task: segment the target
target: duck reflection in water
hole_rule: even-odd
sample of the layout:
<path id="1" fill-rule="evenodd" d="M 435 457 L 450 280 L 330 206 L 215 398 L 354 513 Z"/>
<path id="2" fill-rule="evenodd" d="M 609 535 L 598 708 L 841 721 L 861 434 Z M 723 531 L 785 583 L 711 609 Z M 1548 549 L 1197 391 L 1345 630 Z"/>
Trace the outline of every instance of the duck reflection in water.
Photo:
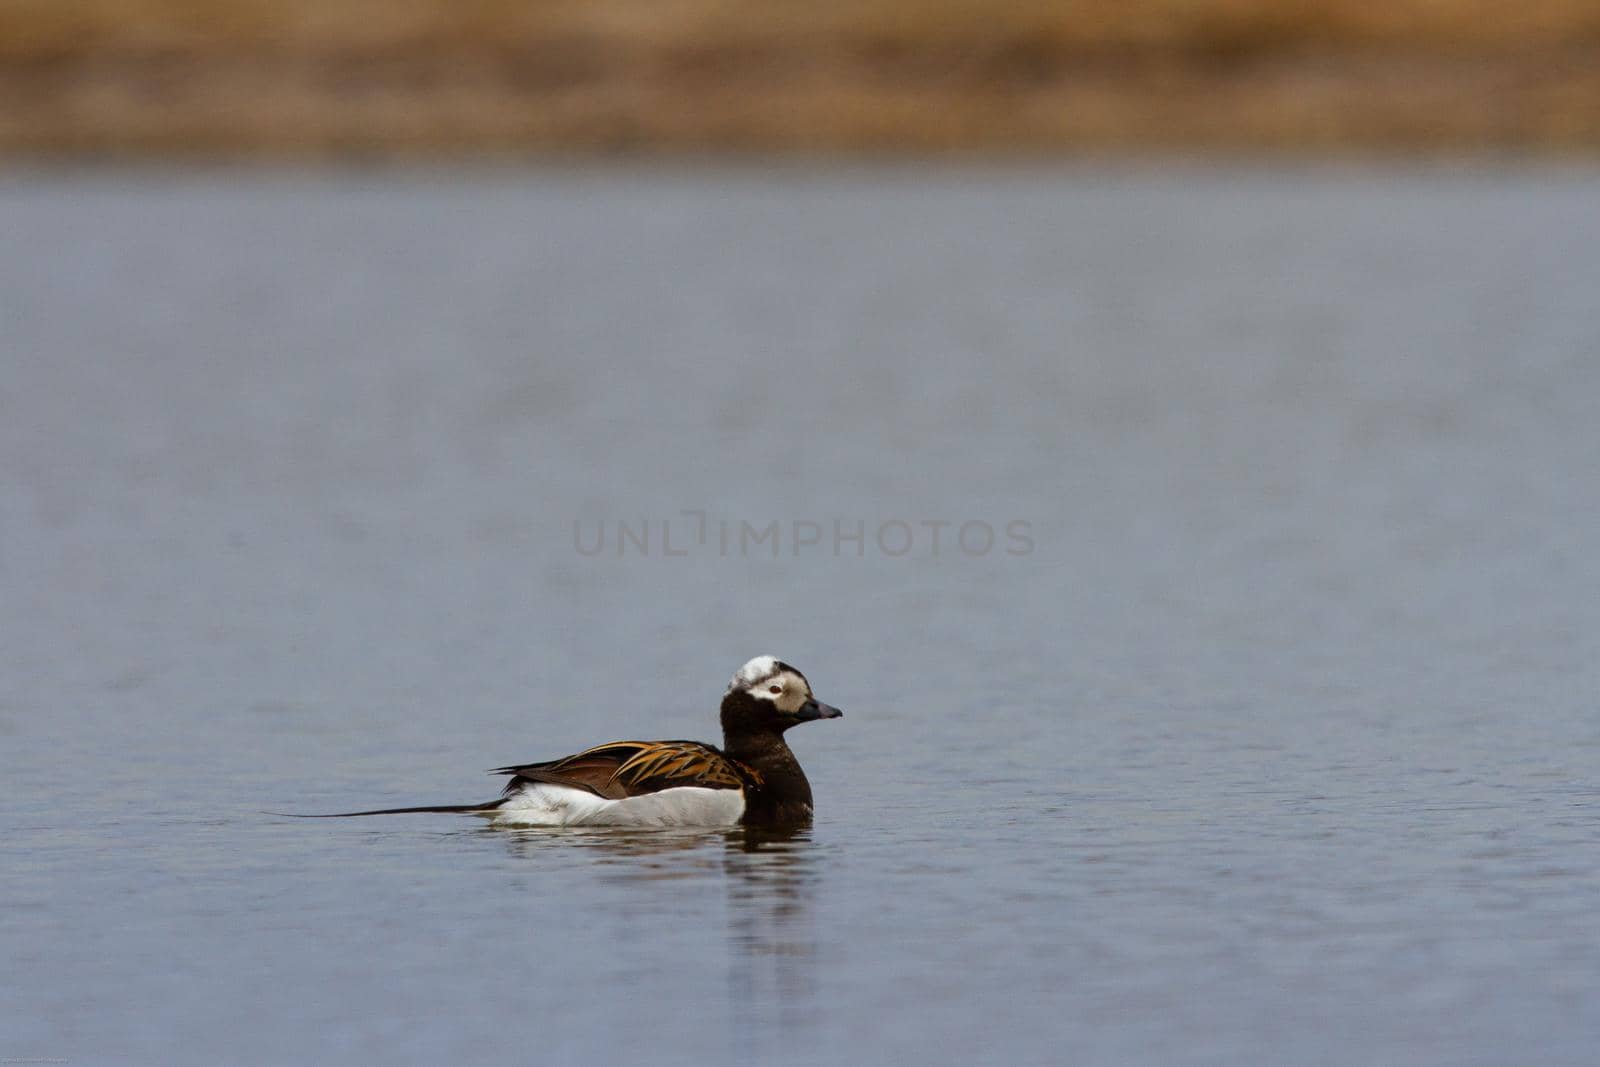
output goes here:
<path id="1" fill-rule="evenodd" d="M 586 866 L 598 882 L 619 889 L 649 889 L 648 894 L 627 893 L 632 922 L 651 917 L 663 922 L 682 918 L 683 888 L 663 894 L 662 883 L 707 883 L 695 890 L 709 892 L 711 883 L 721 881 L 726 901 L 727 976 L 731 1018 L 737 1022 L 735 1038 L 745 1050 L 780 1039 L 782 1032 L 809 1016 L 816 994 L 816 937 L 812 907 L 820 880 L 819 854 L 810 826 L 783 828 L 737 828 L 724 830 L 538 829 L 509 832 L 487 827 L 477 832 L 495 836 L 517 856 Z"/>
<path id="2" fill-rule="evenodd" d="M 728 905 L 728 934 L 733 961 L 729 973 L 730 997 L 745 1046 L 771 1040 L 791 1028 L 810 1016 L 816 997 L 816 934 L 812 909 L 819 883 L 818 853 L 809 827 L 759 830 L 749 829 L 728 836 L 723 858 Z"/>

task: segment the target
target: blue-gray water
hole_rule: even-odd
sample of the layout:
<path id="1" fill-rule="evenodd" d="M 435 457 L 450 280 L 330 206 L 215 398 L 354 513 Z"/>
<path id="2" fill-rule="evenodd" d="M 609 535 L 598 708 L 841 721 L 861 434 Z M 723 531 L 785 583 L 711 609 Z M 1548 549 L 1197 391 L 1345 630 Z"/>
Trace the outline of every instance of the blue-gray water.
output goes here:
<path id="1" fill-rule="evenodd" d="M 687 170 L 309 175 L 37 174 L 0 181 L 0 778 L 3 782 L 0 1055 L 86 1063 L 521 1062 L 1575 1064 L 1592 1062 L 1600 1034 L 1600 177 L 1592 172 Z M 486 799 L 498 785 L 481 770 L 621 737 L 717 737 L 714 707 L 733 668 L 768 650 L 793 661 L 846 717 L 792 735 L 818 796 L 815 828 L 783 841 L 723 833 L 504 832 L 452 815 L 306 823 L 259 813 Z"/>

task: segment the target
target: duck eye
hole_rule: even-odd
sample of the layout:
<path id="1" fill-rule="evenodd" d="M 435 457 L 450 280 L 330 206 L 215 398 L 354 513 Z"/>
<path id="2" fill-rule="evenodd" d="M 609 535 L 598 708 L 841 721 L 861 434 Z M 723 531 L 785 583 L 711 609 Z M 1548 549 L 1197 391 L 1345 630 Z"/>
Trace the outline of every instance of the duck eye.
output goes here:
<path id="1" fill-rule="evenodd" d="M 768 691 L 773 694 L 778 694 L 782 692 L 782 687 L 779 685 L 770 685 Z"/>

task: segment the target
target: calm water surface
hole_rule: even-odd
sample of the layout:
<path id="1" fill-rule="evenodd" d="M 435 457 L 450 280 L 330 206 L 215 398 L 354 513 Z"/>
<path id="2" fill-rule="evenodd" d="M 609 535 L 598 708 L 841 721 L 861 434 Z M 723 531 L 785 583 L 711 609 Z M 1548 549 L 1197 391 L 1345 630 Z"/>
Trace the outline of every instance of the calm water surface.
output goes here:
<path id="1" fill-rule="evenodd" d="M 588 1062 L 1590 1064 L 1600 1038 L 1600 178 L 1588 173 L 704 171 L 371 175 L 15 175 L 0 183 L 0 878 L 0 1056 L 99 1062 Z M 629 736 L 716 738 L 715 701 L 738 663 L 767 650 L 794 661 L 846 716 L 792 735 L 819 798 L 816 826 L 796 834 L 493 831 L 471 816 L 304 822 L 259 813 L 486 799 L 497 785 L 480 770 Z M 777 544 L 738 540 L 778 521 Z"/>

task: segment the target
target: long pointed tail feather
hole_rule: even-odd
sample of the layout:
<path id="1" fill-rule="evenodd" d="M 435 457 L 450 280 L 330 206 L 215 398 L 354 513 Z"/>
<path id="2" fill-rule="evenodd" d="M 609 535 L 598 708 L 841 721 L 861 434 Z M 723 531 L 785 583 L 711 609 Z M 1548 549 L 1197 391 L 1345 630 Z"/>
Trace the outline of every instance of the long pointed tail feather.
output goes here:
<path id="1" fill-rule="evenodd" d="M 306 818 L 339 818 L 399 814 L 424 813 L 486 813 L 499 808 L 504 802 L 503 798 L 488 802 L 476 804 L 426 806 L 418 806 L 358 811 L 338 813 L 303 814 L 272 812 L 263 813 L 283 817 Z"/>

